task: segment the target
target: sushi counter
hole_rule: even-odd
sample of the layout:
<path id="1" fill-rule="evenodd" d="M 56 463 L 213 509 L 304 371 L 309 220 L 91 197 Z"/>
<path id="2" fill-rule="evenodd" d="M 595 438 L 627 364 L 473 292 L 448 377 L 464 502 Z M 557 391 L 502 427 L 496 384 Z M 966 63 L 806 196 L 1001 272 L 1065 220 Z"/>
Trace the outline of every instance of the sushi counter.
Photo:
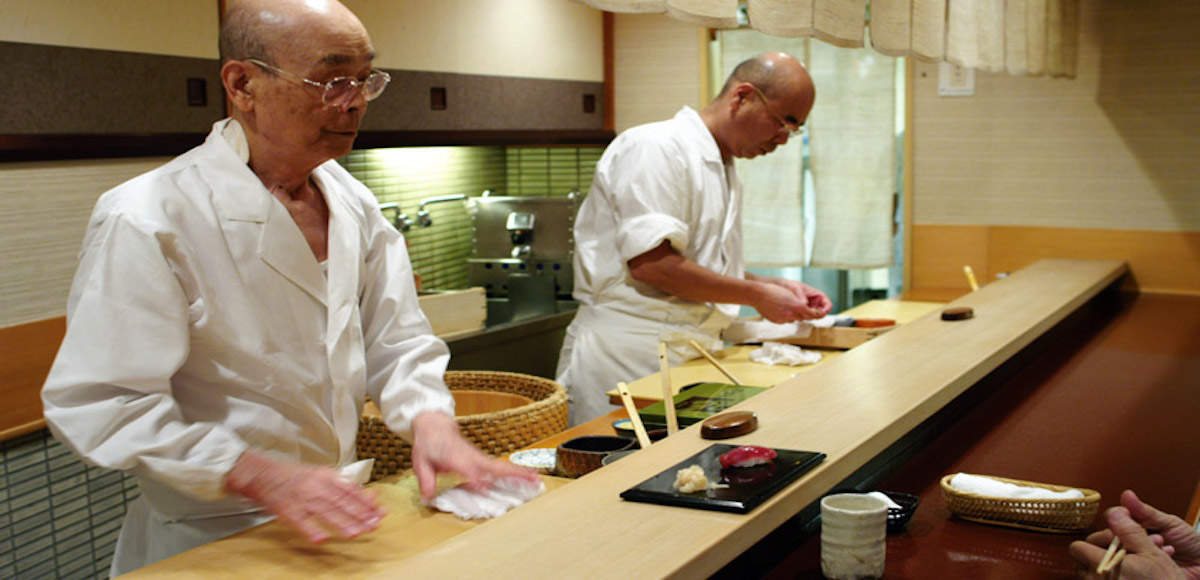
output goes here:
<path id="1" fill-rule="evenodd" d="M 920 445 L 950 445 L 939 434 L 915 447 L 909 439 L 933 422 L 973 411 L 958 407 L 976 385 L 992 381 L 991 374 L 1044 334 L 1109 288 L 1126 272 L 1124 263 L 1108 261 L 1044 260 L 945 306 L 970 306 L 976 315 L 971 320 L 948 322 L 938 315 L 939 306 L 883 335 L 792 376 L 733 408 L 757 413 L 758 430 L 721 442 L 824 453 L 824 460 L 745 515 L 621 500 L 622 493 L 714 444 L 700 437 L 697 424 L 574 481 L 546 476 L 547 493 L 501 517 L 481 523 L 464 522 L 420 505 L 412 475 L 400 474 L 372 484 L 389 513 L 380 530 L 357 539 L 311 547 L 274 522 L 191 551 L 127 575 L 131 578 L 309 577 L 314 578 L 374 578 L 475 577 L 696 578 L 727 574 L 743 563 L 755 562 L 743 577 L 770 576 L 793 577 L 797 570 L 820 570 L 811 539 L 801 537 L 795 517 L 834 488 L 907 445 L 911 448 L 897 464 L 879 470 L 878 488 L 920 493 L 924 504 L 901 540 L 889 539 L 887 577 L 892 577 L 896 558 L 935 553 L 912 536 L 955 523 L 937 510 L 931 471 L 947 467 L 921 451 Z M 618 411 L 533 445 L 547 448 L 584 433 L 612 434 L 611 421 L 625 412 Z M 734 367 L 743 352 L 734 350 L 724 359 Z M 1027 391 L 1007 396 L 1010 410 Z"/>

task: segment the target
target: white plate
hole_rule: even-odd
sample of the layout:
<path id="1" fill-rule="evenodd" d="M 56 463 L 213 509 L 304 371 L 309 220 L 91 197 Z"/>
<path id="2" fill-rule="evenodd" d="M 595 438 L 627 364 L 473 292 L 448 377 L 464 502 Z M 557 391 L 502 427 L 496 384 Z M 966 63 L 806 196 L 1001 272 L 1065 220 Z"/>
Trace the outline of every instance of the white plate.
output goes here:
<path id="1" fill-rule="evenodd" d="M 537 469 L 554 470 L 556 463 L 556 449 L 552 448 L 535 448 L 514 452 L 509 458 L 512 463 L 523 466 Z"/>

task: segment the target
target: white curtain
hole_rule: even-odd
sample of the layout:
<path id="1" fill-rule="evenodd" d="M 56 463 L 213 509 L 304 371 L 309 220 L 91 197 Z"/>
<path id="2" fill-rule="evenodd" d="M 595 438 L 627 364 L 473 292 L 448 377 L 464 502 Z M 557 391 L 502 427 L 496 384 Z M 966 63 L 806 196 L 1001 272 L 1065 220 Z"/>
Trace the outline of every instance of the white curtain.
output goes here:
<path id="1" fill-rule="evenodd" d="M 895 125 L 896 107 L 896 58 L 881 55 L 871 50 L 837 48 L 815 41 L 810 46 L 810 69 L 818 94 L 809 122 L 811 138 L 811 167 L 814 184 L 815 214 L 811 266 L 831 268 L 873 268 L 890 266 L 892 262 L 894 208 L 897 168 Z"/>
<path id="2" fill-rule="evenodd" d="M 800 139 L 792 139 L 769 155 L 751 159 L 736 159 L 736 170 L 743 184 L 743 220 L 744 254 L 747 265 L 758 267 L 781 267 L 806 265 L 802 205 L 802 180 L 803 176 L 802 143 Z M 713 74 L 723 80 L 742 60 L 766 51 L 785 51 L 806 62 L 806 40 L 802 38 L 782 39 L 765 36 L 752 30 L 726 30 L 720 32 L 720 69 Z"/>
<path id="3" fill-rule="evenodd" d="M 946 60 L 964 67 L 1022 75 L 1075 76 L 1079 28 L 1079 0 L 869 0 L 746 0 L 748 26 L 773 37 L 813 37 L 839 47 L 863 47 L 865 29 L 870 26 L 873 48 L 884 55 L 912 57 L 928 61 Z M 735 28 L 739 25 L 737 0 L 577 0 L 585 4 L 610 12 L 667 13 L 674 18 L 712 28 Z"/>

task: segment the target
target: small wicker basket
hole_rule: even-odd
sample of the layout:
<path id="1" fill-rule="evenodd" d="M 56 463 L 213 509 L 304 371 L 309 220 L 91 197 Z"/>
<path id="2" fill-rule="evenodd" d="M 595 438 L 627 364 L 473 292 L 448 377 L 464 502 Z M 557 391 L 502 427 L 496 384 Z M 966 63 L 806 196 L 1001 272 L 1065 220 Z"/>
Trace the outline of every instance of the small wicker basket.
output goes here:
<path id="1" fill-rule="evenodd" d="M 959 490 L 950 485 L 953 474 L 941 478 L 941 487 L 948 509 L 956 516 L 966 520 L 989 524 L 1054 533 L 1075 533 L 1090 528 L 1099 507 L 1100 494 L 1094 490 L 989 476 L 985 476 L 992 479 L 1021 486 L 1041 488 L 1059 492 L 1078 488 L 1085 496 L 1080 499 L 1016 499 L 985 496 Z"/>
<path id="2" fill-rule="evenodd" d="M 563 386 L 549 379 L 517 373 L 494 371 L 446 371 L 445 381 L 450 390 L 492 391 L 520 395 L 534 401 L 519 407 L 456 417 L 463 435 L 484 452 L 494 456 L 507 454 L 566 429 L 568 418 L 566 390 Z M 380 416 L 365 413 L 360 422 L 356 445 L 360 459 L 375 458 L 371 481 L 411 468 L 411 445 L 387 428 Z"/>

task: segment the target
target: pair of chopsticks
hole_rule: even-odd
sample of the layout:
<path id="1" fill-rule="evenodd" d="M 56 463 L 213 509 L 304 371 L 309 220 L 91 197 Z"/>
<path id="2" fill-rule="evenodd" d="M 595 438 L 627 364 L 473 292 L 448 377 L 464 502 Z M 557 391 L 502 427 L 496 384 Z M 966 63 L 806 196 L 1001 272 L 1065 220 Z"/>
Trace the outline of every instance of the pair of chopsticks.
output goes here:
<path id="1" fill-rule="evenodd" d="M 658 346 L 658 353 L 668 436 L 678 431 L 678 421 L 675 407 L 673 403 L 674 397 L 672 382 L 670 376 L 666 342 L 660 342 Z M 649 440 L 628 390 L 627 383 L 619 382 L 617 386 L 624 405 L 633 425 L 640 444 L 644 449 L 650 445 Z M 741 382 L 694 340 L 689 340 L 688 343 L 735 385 L 742 386 Z"/>
<path id="2" fill-rule="evenodd" d="M 672 390 L 666 347 L 665 342 L 660 342 L 658 346 L 658 352 L 662 382 L 664 407 L 666 416 L 668 436 L 678 431 L 678 420 L 673 402 L 674 396 Z M 629 416 L 639 443 L 643 449 L 649 447 L 651 443 L 628 389 L 628 385 L 623 382 L 618 382 L 617 387 L 624 406 Z"/>
<path id="3" fill-rule="evenodd" d="M 1126 554 L 1125 548 L 1121 547 L 1121 543 L 1119 537 L 1114 537 L 1111 542 L 1104 556 L 1098 565 L 1096 571 L 1097 574 L 1107 574 L 1113 570 L 1122 560 Z"/>

